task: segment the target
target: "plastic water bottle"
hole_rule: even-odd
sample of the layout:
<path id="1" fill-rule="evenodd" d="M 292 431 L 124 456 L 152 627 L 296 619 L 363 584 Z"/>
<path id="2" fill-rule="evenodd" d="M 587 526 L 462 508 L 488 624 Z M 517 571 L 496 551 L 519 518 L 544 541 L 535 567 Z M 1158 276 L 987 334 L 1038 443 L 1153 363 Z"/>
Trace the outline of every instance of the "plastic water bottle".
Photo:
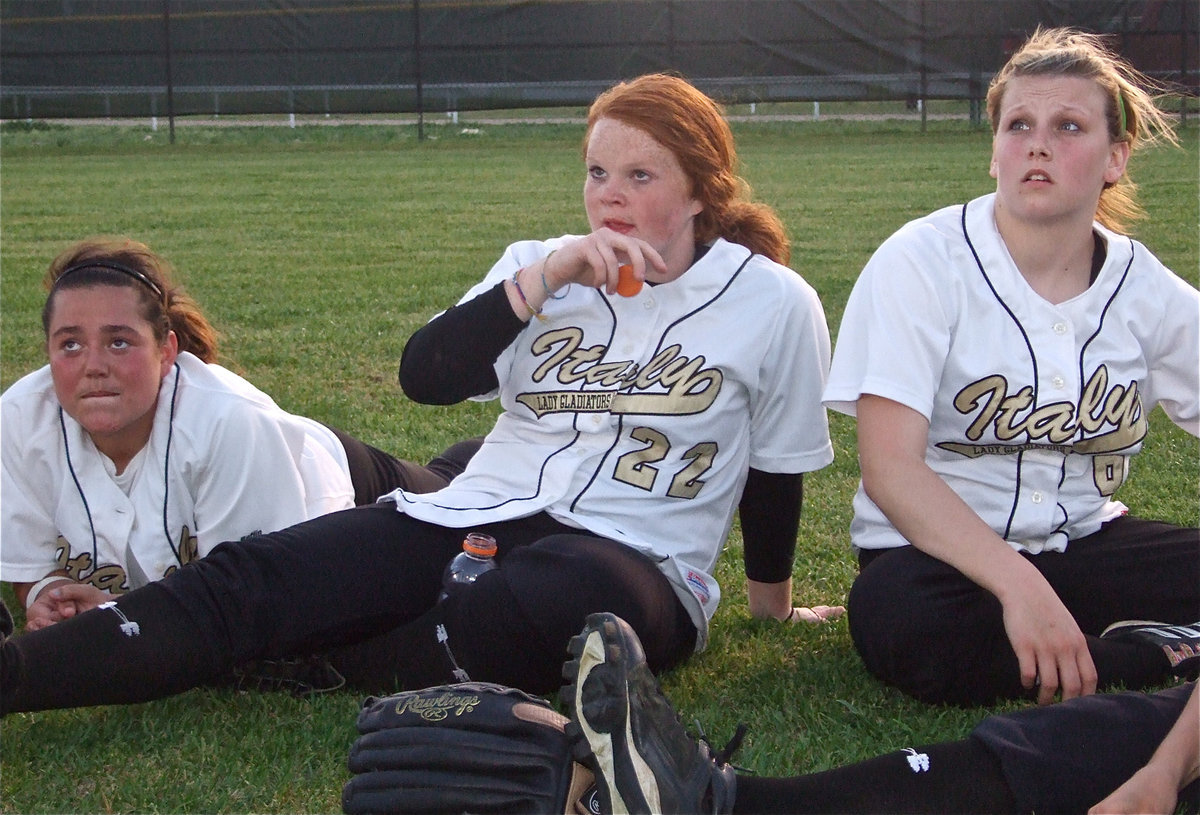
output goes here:
<path id="1" fill-rule="evenodd" d="M 441 600 L 474 582 L 480 575 L 497 567 L 495 556 L 498 547 L 494 538 L 482 533 L 471 532 L 466 535 L 462 545 L 462 551 L 447 564 L 443 574 L 443 590 L 439 598 Z"/>

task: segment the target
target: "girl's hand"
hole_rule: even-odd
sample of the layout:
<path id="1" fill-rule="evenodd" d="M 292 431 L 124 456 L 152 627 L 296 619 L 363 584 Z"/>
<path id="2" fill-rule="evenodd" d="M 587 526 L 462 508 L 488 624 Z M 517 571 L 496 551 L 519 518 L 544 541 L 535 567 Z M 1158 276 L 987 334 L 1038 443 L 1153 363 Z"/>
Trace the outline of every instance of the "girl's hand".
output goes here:
<path id="1" fill-rule="evenodd" d="M 615 294 L 620 280 L 619 269 L 622 264 L 631 266 L 634 280 L 644 281 L 651 271 L 664 276 L 668 270 L 660 255 L 651 245 L 640 239 L 606 228 L 601 228 L 586 236 L 563 246 L 544 259 L 542 272 L 545 276 L 547 288 L 554 293 L 572 283 L 604 290 L 610 295 Z"/>
<path id="2" fill-rule="evenodd" d="M 846 611 L 843 606 L 818 605 L 813 607 L 794 607 L 791 612 L 783 621 L 791 623 L 806 623 L 817 624 L 840 617 Z"/>
<path id="3" fill-rule="evenodd" d="M 1002 598 L 1005 629 L 1018 660 L 1022 685 L 1028 689 L 1037 688 L 1039 704 L 1050 704 L 1059 693 L 1064 700 L 1095 693 L 1097 685 L 1097 673 L 1084 636 L 1076 621 L 1046 581 L 1038 576 L 1034 579 L 1024 581 L 1020 591 Z"/>
<path id="4" fill-rule="evenodd" d="M 767 583 L 747 579 L 748 604 L 751 615 L 758 619 L 773 619 L 787 623 L 819 623 L 840 617 L 845 611 L 843 606 L 820 605 L 811 607 L 792 607 L 792 579 L 789 579 L 775 583 Z"/>
<path id="5" fill-rule="evenodd" d="M 93 586 L 79 583 L 64 578 L 63 582 L 53 584 L 42 590 L 27 611 L 26 620 L 26 630 L 33 631 L 41 629 L 70 618 L 112 599 L 110 595 Z"/>
<path id="6" fill-rule="evenodd" d="M 588 235 L 565 244 L 540 260 L 517 271 L 513 279 L 505 283 L 509 302 L 515 314 L 523 320 L 539 315 L 546 302 L 563 296 L 559 292 L 574 284 L 605 290 L 610 296 L 617 293 L 620 282 L 620 266 L 630 266 L 632 278 L 626 285 L 640 285 L 651 271 L 663 278 L 668 270 L 661 256 L 651 245 L 640 239 L 604 227 Z"/>

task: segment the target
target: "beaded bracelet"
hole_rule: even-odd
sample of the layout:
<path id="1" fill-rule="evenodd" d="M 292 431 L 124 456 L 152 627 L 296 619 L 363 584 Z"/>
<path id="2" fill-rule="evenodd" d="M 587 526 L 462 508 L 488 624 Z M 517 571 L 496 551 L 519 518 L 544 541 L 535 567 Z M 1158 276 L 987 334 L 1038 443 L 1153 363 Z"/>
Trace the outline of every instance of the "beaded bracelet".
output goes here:
<path id="1" fill-rule="evenodd" d="M 518 275 L 527 267 L 521 267 L 515 271 L 513 276 L 512 281 L 520 299 L 532 317 L 536 317 L 540 321 L 544 323 L 547 319 L 540 309 L 536 310 L 531 306 L 519 282 Z"/>

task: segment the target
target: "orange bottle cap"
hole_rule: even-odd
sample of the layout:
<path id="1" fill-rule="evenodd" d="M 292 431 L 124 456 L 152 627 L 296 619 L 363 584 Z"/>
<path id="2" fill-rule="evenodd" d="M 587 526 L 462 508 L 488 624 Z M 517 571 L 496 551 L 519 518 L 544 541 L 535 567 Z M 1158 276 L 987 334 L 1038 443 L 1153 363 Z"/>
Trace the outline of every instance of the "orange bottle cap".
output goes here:
<path id="1" fill-rule="evenodd" d="M 463 542 L 463 550 L 469 553 L 477 556 L 486 557 L 494 556 L 497 551 L 497 545 L 495 539 L 491 536 L 479 533 L 469 533 L 465 538 Z"/>

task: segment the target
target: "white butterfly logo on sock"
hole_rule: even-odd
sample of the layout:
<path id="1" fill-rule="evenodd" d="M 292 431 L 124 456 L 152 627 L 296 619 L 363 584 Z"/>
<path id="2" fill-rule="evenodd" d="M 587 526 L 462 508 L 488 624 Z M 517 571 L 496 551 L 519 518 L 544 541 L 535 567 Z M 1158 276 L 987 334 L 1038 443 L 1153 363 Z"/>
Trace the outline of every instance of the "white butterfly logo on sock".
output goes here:
<path id="1" fill-rule="evenodd" d="M 907 761 L 909 765 L 914 773 L 928 772 L 930 768 L 930 760 L 928 755 L 924 753 L 918 753 L 914 748 L 905 748 L 904 752 L 907 754 Z"/>

